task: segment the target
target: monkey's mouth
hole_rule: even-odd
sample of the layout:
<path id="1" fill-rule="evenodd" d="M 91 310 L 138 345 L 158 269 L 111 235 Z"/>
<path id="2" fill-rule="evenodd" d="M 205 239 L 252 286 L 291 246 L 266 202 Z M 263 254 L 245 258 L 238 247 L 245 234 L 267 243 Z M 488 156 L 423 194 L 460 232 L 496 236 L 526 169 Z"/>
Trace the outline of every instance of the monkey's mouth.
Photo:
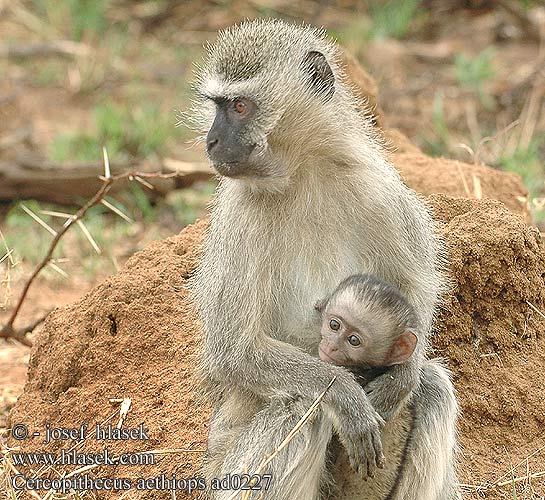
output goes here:
<path id="1" fill-rule="evenodd" d="M 251 162 L 232 161 L 228 162 L 223 161 L 216 163 L 212 163 L 213 167 L 220 175 L 231 178 L 254 178 L 259 179 L 267 177 L 266 173 L 260 170 L 257 165 Z"/>
<path id="2" fill-rule="evenodd" d="M 330 364 L 339 365 L 338 361 L 332 358 L 323 350 L 321 346 L 319 348 L 320 359 L 321 357 L 322 361 L 324 361 Z"/>
<path id="3" fill-rule="evenodd" d="M 231 178 L 256 177 L 257 173 L 253 172 L 251 166 L 245 163 L 235 162 L 223 162 L 218 164 L 213 164 L 214 168 L 220 175 Z"/>
<path id="4" fill-rule="evenodd" d="M 221 175 L 230 177 L 234 177 L 238 175 L 245 169 L 245 165 L 241 165 L 241 162 L 236 161 L 227 162 L 223 161 L 218 163 L 214 162 L 212 164 L 215 170 Z"/>

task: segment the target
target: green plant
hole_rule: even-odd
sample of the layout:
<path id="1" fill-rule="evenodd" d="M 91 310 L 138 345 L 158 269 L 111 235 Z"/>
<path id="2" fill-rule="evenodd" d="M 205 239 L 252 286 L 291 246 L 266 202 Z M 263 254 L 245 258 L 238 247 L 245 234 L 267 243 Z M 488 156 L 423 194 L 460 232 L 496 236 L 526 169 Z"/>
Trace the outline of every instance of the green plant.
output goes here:
<path id="1" fill-rule="evenodd" d="M 98 139 L 86 135 L 74 134 L 58 134 L 49 146 L 49 155 L 52 160 L 59 162 L 64 162 L 69 160 L 86 161 L 96 160 L 100 152 L 101 146 Z M 112 157 L 116 156 L 113 153 Z"/>
<path id="2" fill-rule="evenodd" d="M 71 21 L 72 35 L 75 40 L 82 40 L 87 33 L 92 33 L 96 35 L 100 35 L 104 34 L 107 28 L 108 24 L 106 17 L 106 9 L 108 6 L 108 0 L 68 0 L 69 7 L 71 15 Z"/>
<path id="3" fill-rule="evenodd" d="M 444 97 L 442 91 L 438 91 L 435 93 L 432 110 L 433 137 L 424 138 L 425 145 L 425 149 L 431 156 L 440 156 L 444 155 L 448 152 L 450 141 L 449 137 L 450 135 L 444 113 Z"/>
<path id="4" fill-rule="evenodd" d="M 148 222 L 152 222 L 156 220 L 157 213 L 154 207 L 151 203 L 148 197 L 141 186 L 133 182 L 130 186 L 131 199 L 137 207 L 139 213 L 142 214 L 144 221 Z"/>
<path id="5" fill-rule="evenodd" d="M 513 172 L 519 174 L 529 192 L 529 198 L 534 220 L 540 222 L 545 220 L 545 211 L 537 209 L 533 201 L 545 196 L 545 170 L 543 166 L 545 154 L 545 136 L 541 135 L 536 135 L 527 147 L 518 147 L 512 154 L 501 156 L 496 165 L 506 171 Z"/>
<path id="6" fill-rule="evenodd" d="M 428 14 L 418 12 L 419 0 L 390 0 L 386 1 L 376 0 L 369 2 L 369 16 L 357 16 L 353 22 L 347 24 L 344 30 L 333 34 L 341 44 L 348 46 L 357 54 L 365 42 L 372 40 L 381 40 L 387 38 L 404 38 L 415 25 L 424 21 Z"/>
<path id="7" fill-rule="evenodd" d="M 33 3 L 38 13 L 47 19 L 48 23 L 57 30 L 65 33 L 68 38 L 79 41 L 85 38 L 97 38 L 103 35 L 106 31 L 108 27 L 108 21 L 106 17 L 106 11 L 109 5 L 109 0 L 33 0 Z"/>
<path id="8" fill-rule="evenodd" d="M 63 63 L 59 63 L 58 61 L 48 61 L 41 65 L 37 65 L 30 61 L 24 65 L 30 68 L 31 64 L 34 68 L 32 72 L 35 84 L 41 87 L 48 87 L 55 86 L 61 83 L 65 76 Z"/>
<path id="9" fill-rule="evenodd" d="M 421 0 L 391 0 L 386 2 L 380 1 L 372 2 L 370 6 L 371 22 L 368 34 L 368 39 L 402 38 L 407 35 L 413 22 L 417 16 L 417 10 Z"/>
<path id="10" fill-rule="evenodd" d="M 475 92 L 483 106 L 488 109 L 492 108 L 494 103 L 491 97 L 485 90 L 485 84 L 495 77 L 496 73 L 493 63 L 495 55 L 495 51 L 491 46 L 481 52 L 476 57 L 470 57 L 464 54 L 458 54 L 455 59 L 454 66 L 456 78 L 459 85 Z"/>
<path id="11" fill-rule="evenodd" d="M 190 189 L 179 190 L 169 193 L 164 202 L 167 210 L 161 210 L 171 214 L 175 222 L 175 227 L 185 226 L 194 222 L 197 217 L 201 215 L 212 196 L 214 192 L 216 183 L 211 181 L 205 183 L 197 184 Z"/>
<path id="12" fill-rule="evenodd" d="M 177 132 L 170 116 L 166 116 L 159 108 L 151 103 L 145 103 L 139 106 L 133 106 L 129 103 L 124 106 L 117 105 L 109 101 L 96 107 L 93 113 L 94 123 L 96 132 L 90 134 L 85 132 L 77 132 L 73 134 L 61 134 L 55 137 L 49 148 L 49 154 L 54 161 L 81 160 L 93 160 L 97 158 L 102 147 L 106 147 L 111 158 L 116 158 L 129 156 L 145 158 L 153 154 L 159 154 L 164 153 L 168 139 Z"/>

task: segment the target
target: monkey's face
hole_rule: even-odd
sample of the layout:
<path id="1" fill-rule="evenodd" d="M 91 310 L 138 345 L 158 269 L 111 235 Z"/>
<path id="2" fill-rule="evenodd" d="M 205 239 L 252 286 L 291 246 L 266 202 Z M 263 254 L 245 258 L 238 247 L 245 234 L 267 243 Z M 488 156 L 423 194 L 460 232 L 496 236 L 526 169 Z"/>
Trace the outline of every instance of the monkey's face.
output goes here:
<path id="1" fill-rule="evenodd" d="M 324 143 L 324 126 L 319 122 L 323 117 L 320 109 L 327 105 L 335 94 L 335 77 L 328 60 L 334 58 L 334 49 L 317 31 L 280 22 L 268 23 L 265 32 L 260 21 L 241 24 L 221 33 L 215 45 L 210 48 L 207 59 L 197 81 L 197 93 L 200 99 L 195 110 L 197 123 L 206 136 L 206 150 L 214 168 L 223 176 L 251 182 L 266 180 L 269 186 L 271 179 L 286 183 L 301 163 L 307 161 L 313 150 Z"/>
<path id="2" fill-rule="evenodd" d="M 200 114 L 207 120 L 202 124 L 206 134 L 206 152 L 214 168 L 220 175 L 235 179 L 256 181 L 287 178 L 289 173 L 283 168 L 284 162 L 280 161 L 281 152 L 274 144 L 275 131 L 284 108 L 278 104 L 273 112 L 270 102 L 265 102 L 257 96 L 249 82 L 228 85 L 209 82 L 208 87 L 201 91 Z"/>
<path id="3" fill-rule="evenodd" d="M 232 177 L 244 175 L 260 175 L 260 171 L 256 167 L 256 157 L 259 151 L 258 144 L 250 139 L 249 128 L 256 114 L 257 106 L 252 100 L 243 97 L 234 99 L 218 98 L 213 98 L 216 108 L 215 118 L 206 138 L 206 151 L 214 167 L 221 175 Z"/>
<path id="4" fill-rule="evenodd" d="M 368 335 L 356 328 L 343 318 L 340 314 L 325 313 L 321 331 L 322 339 L 319 345 L 319 356 L 323 361 L 337 365 L 350 367 L 355 366 L 361 367 L 368 364 L 368 351 L 370 347 L 370 339 Z"/>

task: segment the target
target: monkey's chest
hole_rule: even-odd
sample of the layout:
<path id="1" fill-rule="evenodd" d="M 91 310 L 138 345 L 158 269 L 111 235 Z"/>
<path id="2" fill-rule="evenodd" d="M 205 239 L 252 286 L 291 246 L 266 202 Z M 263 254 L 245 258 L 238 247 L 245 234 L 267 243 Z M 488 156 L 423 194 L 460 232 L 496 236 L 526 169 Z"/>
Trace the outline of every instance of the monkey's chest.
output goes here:
<path id="1" fill-rule="evenodd" d="M 314 307 L 317 302 L 330 294 L 343 279 L 350 275 L 363 270 L 363 261 L 356 253 L 344 248 L 333 249 L 328 245 L 317 244 L 307 253 L 302 248 L 284 263 L 286 271 L 283 280 L 283 286 L 277 291 L 284 296 L 275 297 L 275 302 L 282 303 L 283 307 L 278 309 L 278 324 L 283 326 L 279 329 L 285 336 L 284 340 L 296 345 L 310 352 L 314 351 L 320 339 L 320 317 Z"/>

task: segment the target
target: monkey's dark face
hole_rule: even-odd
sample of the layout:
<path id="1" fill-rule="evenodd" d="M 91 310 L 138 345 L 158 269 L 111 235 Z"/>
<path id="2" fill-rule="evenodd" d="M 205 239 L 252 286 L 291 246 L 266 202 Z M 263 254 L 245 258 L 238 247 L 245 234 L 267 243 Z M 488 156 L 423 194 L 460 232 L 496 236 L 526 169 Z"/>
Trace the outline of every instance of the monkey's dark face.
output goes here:
<path id="1" fill-rule="evenodd" d="M 206 149 L 209 157 L 215 169 L 222 175 L 232 177 L 251 174 L 251 156 L 256 153 L 257 144 L 248 139 L 249 134 L 247 128 L 254 118 L 257 110 L 256 104 L 249 99 L 239 98 L 230 100 L 225 98 L 212 98 L 216 105 L 216 114 L 212 125 L 207 135 L 206 142 Z"/>
<path id="2" fill-rule="evenodd" d="M 309 28 L 297 28 L 281 23 L 274 23 L 274 44 L 268 31 L 262 30 L 259 22 L 249 22 L 222 32 L 210 50 L 198 77 L 196 89 L 200 98 L 194 111 L 198 130 L 206 134 L 206 150 L 215 170 L 223 176 L 242 180 L 253 189 L 278 192 L 289 186 L 296 171 L 311 160 L 327 137 L 323 126 L 330 122 L 325 118 L 324 109 L 336 109 L 331 104 L 336 92 L 336 79 L 331 65 L 336 51 L 320 32 Z"/>

